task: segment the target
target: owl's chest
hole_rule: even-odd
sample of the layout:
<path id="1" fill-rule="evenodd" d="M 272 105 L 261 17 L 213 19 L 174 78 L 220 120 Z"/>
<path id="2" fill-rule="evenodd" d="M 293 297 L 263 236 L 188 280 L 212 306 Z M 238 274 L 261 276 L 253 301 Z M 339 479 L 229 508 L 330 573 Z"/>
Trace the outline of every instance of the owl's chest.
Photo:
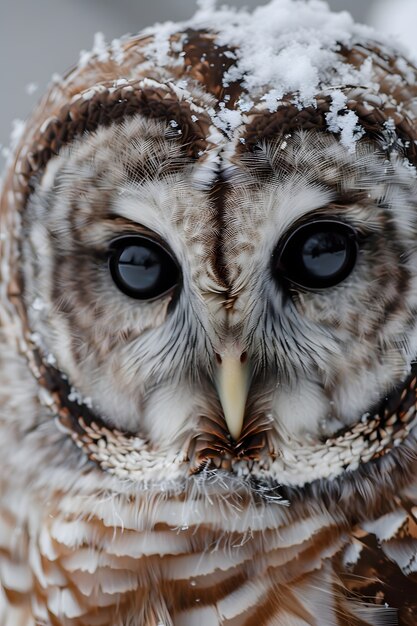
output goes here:
<path id="1" fill-rule="evenodd" d="M 165 519 L 155 520 L 152 528 L 138 530 L 141 524 L 140 515 L 136 518 L 137 528 L 129 528 L 137 512 L 131 511 L 130 520 L 115 517 L 112 524 L 100 517 L 97 509 L 97 515 L 75 516 L 50 511 L 42 516 L 42 525 L 16 549 L 15 520 L 4 512 L 2 518 L 4 542 L 9 548 L 0 557 L 2 564 L 2 580 L 8 602 L 17 604 L 32 617 L 21 625 L 43 624 L 61 626 L 182 626 L 198 624 L 290 624 L 294 615 L 304 615 L 304 624 L 313 623 L 314 607 L 322 612 L 322 624 L 333 624 L 333 602 L 321 608 L 323 594 L 331 594 L 334 582 L 331 559 L 340 552 L 346 542 L 346 535 L 340 528 L 319 516 L 278 528 L 267 528 L 268 515 L 259 516 L 257 528 L 252 513 L 240 511 L 240 520 L 219 512 L 218 523 L 170 525 Z M 244 517 L 252 517 L 250 529 Z M 231 529 L 240 525 L 245 531 Z"/>

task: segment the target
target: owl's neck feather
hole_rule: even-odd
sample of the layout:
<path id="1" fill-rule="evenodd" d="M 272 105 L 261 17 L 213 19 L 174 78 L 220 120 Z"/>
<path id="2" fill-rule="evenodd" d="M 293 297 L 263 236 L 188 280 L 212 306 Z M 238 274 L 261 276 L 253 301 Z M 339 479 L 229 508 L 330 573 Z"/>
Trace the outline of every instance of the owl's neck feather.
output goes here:
<path id="1" fill-rule="evenodd" d="M 179 476 L 198 474 L 200 472 L 222 470 L 244 479 L 253 478 L 261 483 L 266 473 L 276 477 L 276 484 L 300 487 L 307 483 L 333 477 L 346 471 L 354 471 L 362 464 L 376 461 L 388 454 L 405 440 L 417 422 L 417 363 L 412 364 L 410 374 L 403 383 L 395 387 L 374 409 L 359 417 L 357 422 L 332 436 L 314 444 L 291 444 L 288 460 L 284 443 L 279 453 L 271 445 L 271 422 L 261 414 L 246 425 L 238 442 L 231 441 L 221 417 L 207 419 L 207 427 L 202 426 L 202 435 L 190 438 L 186 445 L 172 455 L 153 449 L 149 442 L 137 433 L 123 432 L 108 425 L 73 388 L 67 376 L 48 363 L 39 347 L 29 343 L 26 354 L 29 365 L 39 384 L 44 390 L 43 400 L 56 418 L 57 426 L 68 434 L 89 460 L 105 471 L 118 476 L 141 481 L 152 480 L 152 474 L 163 466 L 176 466 Z"/>

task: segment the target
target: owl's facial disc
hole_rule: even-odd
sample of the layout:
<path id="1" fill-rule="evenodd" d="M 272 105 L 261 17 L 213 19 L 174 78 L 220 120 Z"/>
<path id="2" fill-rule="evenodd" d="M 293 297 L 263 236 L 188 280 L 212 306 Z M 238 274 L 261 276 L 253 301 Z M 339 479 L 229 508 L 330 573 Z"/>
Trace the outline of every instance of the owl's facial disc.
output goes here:
<path id="1" fill-rule="evenodd" d="M 384 442 L 383 430 L 391 429 L 392 441 L 404 435 L 391 421 L 394 412 L 372 412 L 395 384 L 414 390 L 409 367 L 417 352 L 415 317 L 417 292 L 412 269 L 417 263 L 412 229 L 417 229 L 413 202 L 416 184 L 409 168 L 393 158 L 390 167 L 371 143 L 362 143 L 352 156 L 330 134 L 296 133 L 282 145 L 276 137 L 252 153 L 215 155 L 190 162 L 167 124 L 138 116 L 127 122 L 102 129 L 79 141 L 50 162 L 27 208 L 25 228 L 28 235 L 23 248 L 26 294 L 32 330 L 42 336 L 42 352 L 71 383 L 56 383 L 65 410 L 61 419 L 90 457 L 111 472 L 132 472 L 141 480 L 169 466 L 177 476 L 209 467 L 266 477 L 282 483 L 298 484 L 333 475 L 366 459 L 371 435 Z M 400 396 L 393 409 L 410 421 L 412 390 L 405 400 Z M 332 460 L 322 464 L 326 450 L 333 452 Z M 110 451 L 118 440 L 117 459 Z M 379 455 L 391 440 L 373 451 Z M 104 442 L 97 454 L 97 438 Z M 407 306 L 397 307 L 401 297 Z"/>

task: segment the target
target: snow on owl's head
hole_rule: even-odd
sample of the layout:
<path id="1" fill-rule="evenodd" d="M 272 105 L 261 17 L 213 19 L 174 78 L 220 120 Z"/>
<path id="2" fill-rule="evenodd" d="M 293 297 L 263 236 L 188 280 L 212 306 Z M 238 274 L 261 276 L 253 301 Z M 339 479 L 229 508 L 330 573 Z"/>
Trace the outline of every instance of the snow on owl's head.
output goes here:
<path id="1" fill-rule="evenodd" d="M 401 444 L 414 416 L 415 388 L 412 363 L 417 353 L 417 226 L 416 131 L 417 97 L 415 69 L 381 43 L 369 42 L 369 31 L 353 25 L 347 14 L 331 14 L 322 2 L 298 3 L 295 20 L 292 1 L 276 0 L 250 14 L 245 12 L 200 10 L 190 23 L 166 26 L 105 46 L 98 36 L 95 48 L 59 83 L 55 83 L 27 125 L 7 174 L 2 197 L 2 219 L 8 234 L 2 243 L 3 319 L 16 332 L 16 310 L 24 333 L 20 345 L 39 384 L 41 400 L 58 419 L 60 439 L 73 438 L 80 454 L 111 474 L 148 483 L 183 479 L 205 471 L 293 486 L 354 470 Z"/>

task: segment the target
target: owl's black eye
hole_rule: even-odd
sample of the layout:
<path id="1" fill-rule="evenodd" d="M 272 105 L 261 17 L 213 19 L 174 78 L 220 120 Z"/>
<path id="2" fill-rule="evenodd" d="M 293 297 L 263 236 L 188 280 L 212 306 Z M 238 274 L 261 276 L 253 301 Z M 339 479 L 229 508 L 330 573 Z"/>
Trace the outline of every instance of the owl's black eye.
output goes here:
<path id="1" fill-rule="evenodd" d="M 358 248 L 357 233 L 352 227 L 345 223 L 334 220 L 319 219 L 300 225 L 287 236 L 279 245 L 273 257 L 273 273 L 276 278 L 282 278 L 297 286 L 310 290 L 322 289 L 334 286 L 346 279 L 353 269 L 357 260 Z"/>
<path id="2" fill-rule="evenodd" d="M 176 287 L 180 280 L 180 269 L 170 251 L 155 241 L 147 237 L 134 235 L 120 237 L 112 242 L 110 246 L 109 265 L 110 273 L 116 285 L 124 294 L 139 300 L 152 300 L 162 296 Z"/>

